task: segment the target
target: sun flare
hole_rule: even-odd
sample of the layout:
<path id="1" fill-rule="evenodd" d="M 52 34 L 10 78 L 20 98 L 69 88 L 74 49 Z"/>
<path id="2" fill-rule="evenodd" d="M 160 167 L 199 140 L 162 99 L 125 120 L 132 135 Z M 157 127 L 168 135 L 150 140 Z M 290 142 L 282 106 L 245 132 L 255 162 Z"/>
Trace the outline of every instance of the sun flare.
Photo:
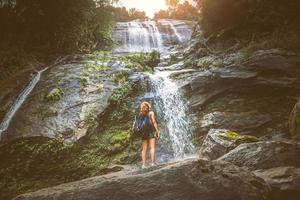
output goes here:
<path id="1" fill-rule="evenodd" d="M 152 18 L 155 12 L 156 12 L 162 9 L 166 9 L 167 7 L 165 0 L 120 0 L 119 4 L 120 6 L 124 6 L 127 8 L 135 8 L 142 11 L 146 11 L 145 12 L 147 16 Z"/>

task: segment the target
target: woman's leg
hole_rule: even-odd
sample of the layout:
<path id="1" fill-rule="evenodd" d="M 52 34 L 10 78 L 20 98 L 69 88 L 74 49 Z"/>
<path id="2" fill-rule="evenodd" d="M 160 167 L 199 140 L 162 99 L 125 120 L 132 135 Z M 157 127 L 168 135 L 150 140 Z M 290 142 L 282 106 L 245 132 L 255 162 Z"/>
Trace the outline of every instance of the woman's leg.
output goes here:
<path id="1" fill-rule="evenodd" d="M 151 138 L 149 141 L 150 145 L 150 153 L 151 157 L 152 165 L 156 165 L 156 161 L 155 152 L 156 139 L 155 138 Z"/>
<path id="2" fill-rule="evenodd" d="M 141 157 L 142 155 L 142 160 L 143 166 L 146 166 L 146 160 L 147 148 L 148 140 L 143 140 L 142 149 L 142 153 Z"/>

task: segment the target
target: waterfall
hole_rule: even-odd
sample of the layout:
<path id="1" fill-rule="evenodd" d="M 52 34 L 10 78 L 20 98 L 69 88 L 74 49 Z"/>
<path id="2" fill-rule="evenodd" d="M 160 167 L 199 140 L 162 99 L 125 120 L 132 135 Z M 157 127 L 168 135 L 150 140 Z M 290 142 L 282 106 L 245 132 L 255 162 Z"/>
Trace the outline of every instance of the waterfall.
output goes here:
<path id="1" fill-rule="evenodd" d="M 117 27 L 114 33 L 114 38 L 118 40 L 121 44 L 115 49 L 115 52 L 148 52 L 154 50 L 162 51 L 163 49 L 162 39 L 156 23 L 153 21 L 131 21 L 129 22 L 121 22 L 117 23 Z"/>
<path id="2" fill-rule="evenodd" d="M 149 52 L 153 50 L 159 51 L 162 53 L 166 52 L 168 48 L 175 44 L 181 43 L 186 41 L 191 38 L 192 31 L 191 25 L 179 20 L 170 20 L 162 19 L 157 21 L 149 20 L 136 20 L 128 22 L 118 22 L 113 33 L 113 37 L 116 43 L 118 44 L 114 50 L 114 52 L 120 53 L 139 52 Z"/>
<path id="3" fill-rule="evenodd" d="M 157 72 L 154 74 L 149 74 L 150 82 L 150 89 L 153 96 L 153 102 L 155 105 L 155 110 L 159 111 L 158 115 L 159 115 L 163 122 L 159 124 L 163 127 L 162 137 L 170 144 L 173 158 L 178 159 L 185 157 L 186 155 L 194 153 L 195 149 L 191 141 L 191 125 L 189 119 L 187 115 L 187 109 L 186 104 L 183 99 L 180 93 L 178 86 L 168 76 L 171 72 Z"/>
<path id="4" fill-rule="evenodd" d="M 2 132 L 3 133 L 8 127 L 13 117 L 18 110 L 24 102 L 36 85 L 40 79 L 42 72 L 44 72 L 47 68 L 44 69 L 38 72 L 37 73 L 34 78 L 33 78 L 29 84 L 19 95 L 9 110 L 4 117 L 4 118 L 1 124 L 0 125 L 0 137 Z"/>

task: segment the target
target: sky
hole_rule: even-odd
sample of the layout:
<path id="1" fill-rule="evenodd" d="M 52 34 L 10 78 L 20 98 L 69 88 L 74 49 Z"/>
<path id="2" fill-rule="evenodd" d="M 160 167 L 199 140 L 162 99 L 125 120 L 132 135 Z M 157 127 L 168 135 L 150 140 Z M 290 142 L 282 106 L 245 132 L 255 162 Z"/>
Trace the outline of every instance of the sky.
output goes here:
<path id="1" fill-rule="evenodd" d="M 152 17 L 153 17 L 154 13 L 160 10 L 161 9 L 166 9 L 167 7 L 165 0 L 120 0 L 119 3 L 119 5 L 124 6 L 127 8 L 137 8 L 138 10 L 145 11 L 147 16 Z"/>

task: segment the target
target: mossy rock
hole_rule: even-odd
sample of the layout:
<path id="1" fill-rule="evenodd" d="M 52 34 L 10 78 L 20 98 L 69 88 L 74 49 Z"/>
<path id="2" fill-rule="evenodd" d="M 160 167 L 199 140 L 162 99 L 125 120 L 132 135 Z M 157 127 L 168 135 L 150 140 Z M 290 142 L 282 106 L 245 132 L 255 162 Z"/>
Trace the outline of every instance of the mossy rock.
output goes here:
<path id="1" fill-rule="evenodd" d="M 46 96 L 47 97 L 45 97 L 47 101 L 57 101 L 61 99 L 64 93 L 62 89 L 58 87 L 59 88 L 55 88 L 50 91 Z"/>
<path id="2" fill-rule="evenodd" d="M 221 135 L 220 136 L 227 140 L 238 142 L 256 142 L 260 140 L 257 137 L 249 135 L 241 135 L 236 132 L 232 131 L 228 131 L 223 134 Z"/>
<path id="3" fill-rule="evenodd" d="M 236 132 L 224 129 L 210 129 L 210 130 L 205 139 L 200 149 L 200 157 L 205 157 L 213 160 L 218 158 L 229 152 L 231 150 L 235 148 L 239 145 L 243 143 L 248 143 L 257 142 L 259 139 L 254 136 L 246 135 L 241 135 Z"/>

